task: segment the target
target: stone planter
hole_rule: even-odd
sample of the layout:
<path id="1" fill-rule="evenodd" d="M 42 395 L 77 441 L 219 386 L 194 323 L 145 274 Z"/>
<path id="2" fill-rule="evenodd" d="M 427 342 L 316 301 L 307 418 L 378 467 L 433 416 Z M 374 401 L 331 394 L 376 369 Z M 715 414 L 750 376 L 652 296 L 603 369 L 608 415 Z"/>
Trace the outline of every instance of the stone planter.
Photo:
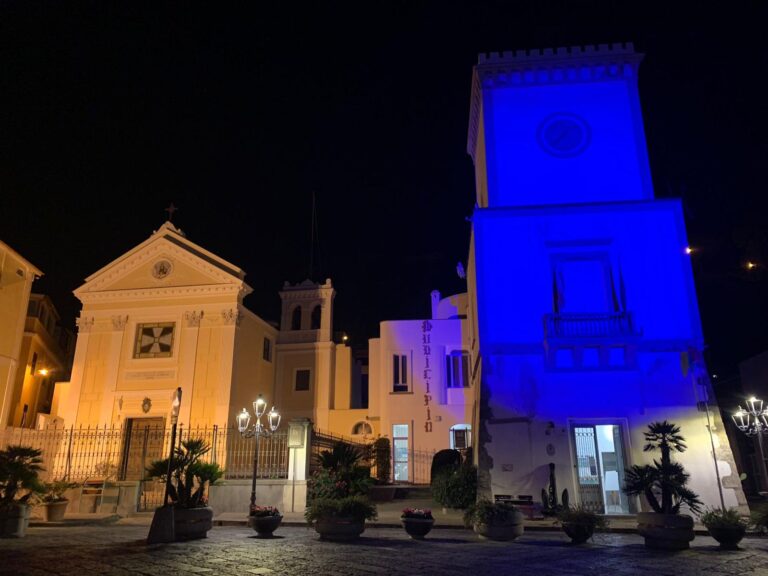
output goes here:
<path id="1" fill-rule="evenodd" d="M 9 507 L 0 510 L 0 537 L 5 538 L 10 538 L 14 537 L 19 538 L 24 536 L 29 523 L 31 507 L 25 504 L 16 503 Z"/>
<path id="2" fill-rule="evenodd" d="M 510 519 L 505 524 L 492 524 L 476 523 L 473 530 L 479 535 L 481 539 L 487 539 L 501 541 L 511 541 L 522 535 L 524 531 L 523 518 L 523 514 L 518 510 L 514 510 Z"/>
<path id="3" fill-rule="evenodd" d="M 406 532 L 412 539 L 421 540 L 431 531 L 434 523 L 434 519 L 416 518 L 401 518 L 402 524 Z"/>
<path id="4" fill-rule="evenodd" d="M 212 527 L 213 509 L 209 507 L 187 509 L 183 508 L 174 508 L 174 519 L 175 541 L 181 541 L 204 538 L 207 537 L 207 533 Z"/>
<path id="5" fill-rule="evenodd" d="M 249 517 L 249 525 L 256 531 L 259 538 L 268 538 L 272 537 L 274 531 L 278 528 L 284 516 L 280 515 L 278 516 L 260 516 L 262 517 L 253 516 Z"/>
<path id="6" fill-rule="evenodd" d="M 45 510 L 45 518 L 46 522 L 62 522 L 69 503 L 68 499 L 63 501 L 49 502 L 44 505 Z"/>
<path id="7" fill-rule="evenodd" d="M 332 517 L 317 519 L 314 523 L 314 529 L 320 535 L 320 539 L 334 541 L 347 541 L 357 539 L 364 530 L 365 526 L 365 520 L 357 520 L 352 518 Z"/>
<path id="8" fill-rule="evenodd" d="M 710 535 L 719 543 L 721 549 L 730 550 L 737 550 L 739 542 L 743 539 L 746 531 L 746 526 L 734 526 L 725 528 L 707 527 Z"/>
<path id="9" fill-rule="evenodd" d="M 581 544 L 585 542 L 590 538 L 591 538 L 594 532 L 594 527 L 590 524 L 564 522 L 562 525 L 564 532 L 570 537 L 573 544 Z"/>
<path id="10" fill-rule="evenodd" d="M 646 547 L 667 550 L 683 550 L 689 548 L 689 544 L 695 537 L 693 529 L 694 522 L 692 517 L 684 514 L 663 514 L 651 512 L 642 512 L 637 514 L 638 526 L 638 533 L 644 537 Z"/>

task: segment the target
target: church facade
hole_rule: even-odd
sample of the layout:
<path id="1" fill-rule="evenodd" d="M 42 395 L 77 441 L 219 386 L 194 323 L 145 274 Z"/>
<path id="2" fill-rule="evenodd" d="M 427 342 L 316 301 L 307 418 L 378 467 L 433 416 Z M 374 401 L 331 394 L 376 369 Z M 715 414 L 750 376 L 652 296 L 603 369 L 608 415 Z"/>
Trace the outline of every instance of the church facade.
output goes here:
<path id="1" fill-rule="evenodd" d="M 468 148 L 475 165 L 477 206 L 473 216 L 469 271 L 471 353 L 474 388 L 478 395 L 478 458 L 482 491 L 488 496 L 537 496 L 548 483 L 550 463 L 554 463 L 558 489 L 568 488 L 572 501 L 597 512 L 627 514 L 644 505 L 622 494 L 624 468 L 649 462 L 653 454 L 643 453 L 643 433 L 651 422 L 667 420 L 679 424 L 690 449 L 676 457 L 691 474 L 691 486 L 708 505 L 745 505 L 738 474 L 702 359 L 704 344 L 680 200 L 654 198 L 637 86 L 640 55 L 629 45 L 606 46 L 481 55 L 474 70 Z"/>

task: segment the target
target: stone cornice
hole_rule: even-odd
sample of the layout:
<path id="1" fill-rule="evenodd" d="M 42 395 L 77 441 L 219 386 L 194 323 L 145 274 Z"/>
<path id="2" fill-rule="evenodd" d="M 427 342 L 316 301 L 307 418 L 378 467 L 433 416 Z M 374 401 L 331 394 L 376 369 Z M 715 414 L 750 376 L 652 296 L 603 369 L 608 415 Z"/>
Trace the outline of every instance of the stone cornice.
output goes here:
<path id="1" fill-rule="evenodd" d="M 83 303 L 108 302 L 113 302 L 125 300 L 147 300 L 167 298 L 179 298 L 193 296 L 221 296 L 230 295 L 235 296 L 239 299 L 246 294 L 245 284 L 185 286 L 176 286 L 110 291 L 80 293 L 79 298 Z"/>

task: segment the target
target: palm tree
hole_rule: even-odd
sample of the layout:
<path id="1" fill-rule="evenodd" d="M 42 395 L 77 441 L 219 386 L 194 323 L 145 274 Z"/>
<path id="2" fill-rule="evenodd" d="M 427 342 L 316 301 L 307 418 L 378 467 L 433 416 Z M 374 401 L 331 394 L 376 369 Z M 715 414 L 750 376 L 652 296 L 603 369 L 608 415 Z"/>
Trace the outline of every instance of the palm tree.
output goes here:
<path id="1" fill-rule="evenodd" d="M 644 434 L 646 442 L 643 451 L 650 452 L 660 450 L 661 460 L 654 460 L 653 465 L 635 465 L 625 471 L 625 482 L 624 491 L 629 495 L 643 495 L 655 512 L 667 514 L 677 514 L 682 504 L 686 504 L 691 511 L 698 512 L 702 504 L 698 496 L 686 486 L 690 476 L 679 463 L 671 462 L 671 452 L 683 453 L 687 448 L 679 426 L 666 421 L 651 423 Z"/>

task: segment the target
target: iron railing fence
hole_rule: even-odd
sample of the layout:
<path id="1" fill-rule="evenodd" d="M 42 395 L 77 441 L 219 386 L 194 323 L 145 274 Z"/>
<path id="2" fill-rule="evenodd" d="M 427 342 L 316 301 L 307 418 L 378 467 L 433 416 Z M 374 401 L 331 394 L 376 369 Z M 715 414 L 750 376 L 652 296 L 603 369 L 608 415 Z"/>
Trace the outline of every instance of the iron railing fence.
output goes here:
<path id="1" fill-rule="evenodd" d="M 158 426 L 131 427 L 121 426 L 50 428 L 43 429 L 9 428 L 0 431 L 0 449 L 14 443 L 41 449 L 45 470 L 44 479 L 61 478 L 76 482 L 99 478 L 110 480 L 146 480 L 146 467 L 154 460 L 166 458 L 170 448 L 171 430 Z M 180 425 L 177 435 L 177 443 L 193 438 L 202 438 L 211 448 L 202 460 L 219 463 L 224 469 L 226 479 L 252 478 L 255 439 L 242 437 L 236 428 L 215 426 L 186 428 Z M 259 446 L 258 478 L 288 478 L 288 451 L 287 431 L 280 431 L 269 437 L 262 437 Z"/>
<path id="2" fill-rule="evenodd" d="M 311 434 L 310 451 L 310 475 L 320 468 L 319 459 L 320 452 L 332 450 L 333 446 L 339 442 L 345 444 L 349 445 L 356 449 L 361 456 L 362 464 L 371 468 L 371 476 L 375 478 L 376 472 L 375 463 L 372 458 L 372 454 L 371 445 L 353 440 L 346 437 L 315 429 L 313 429 Z"/>
<path id="3" fill-rule="evenodd" d="M 617 313 L 594 314 L 547 314 L 543 317 L 545 338 L 603 338 L 620 336 L 624 337 L 635 336 L 639 334 L 634 325 L 634 320 L 632 314 L 627 312 L 615 312 Z"/>

